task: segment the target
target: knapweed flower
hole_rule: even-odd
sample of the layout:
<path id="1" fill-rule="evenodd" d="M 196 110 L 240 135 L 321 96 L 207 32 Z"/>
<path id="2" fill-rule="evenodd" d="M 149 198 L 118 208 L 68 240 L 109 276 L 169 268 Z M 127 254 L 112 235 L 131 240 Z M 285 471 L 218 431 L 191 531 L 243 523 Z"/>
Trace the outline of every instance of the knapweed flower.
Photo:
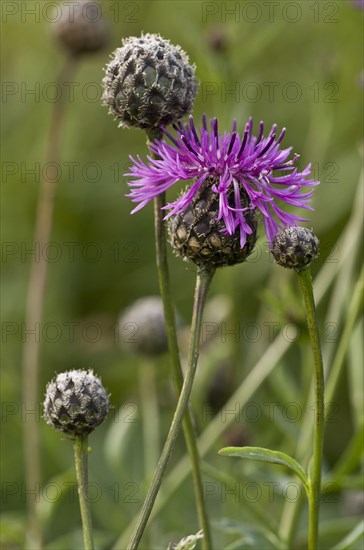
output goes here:
<path id="1" fill-rule="evenodd" d="M 87 435 L 105 420 L 110 407 L 108 394 L 101 381 L 92 371 L 76 370 L 61 373 L 47 385 L 44 406 L 44 418 L 48 424 L 72 437 L 80 435 Z"/>
<path id="2" fill-rule="evenodd" d="M 202 129 L 197 133 L 192 116 L 186 124 L 179 123 L 174 126 L 176 137 L 163 130 L 171 144 L 158 139 L 150 145 L 150 150 L 157 158 L 148 157 L 148 164 L 139 159 L 131 159 L 133 163 L 130 173 L 125 175 L 135 178 L 129 184 L 131 192 L 128 196 L 138 204 L 133 213 L 142 208 L 159 194 L 167 190 L 179 181 L 192 180 L 191 186 L 176 200 L 166 205 L 165 209 L 170 211 L 166 218 L 184 213 L 192 205 L 199 193 L 208 187 L 216 202 L 216 220 L 220 225 L 219 231 L 224 235 L 233 235 L 238 231 L 240 240 L 240 249 L 245 246 L 250 235 L 254 234 L 254 211 L 258 211 L 262 214 L 268 241 L 271 243 L 276 233 L 283 227 L 296 225 L 297 221 L 308 221 L 299 216 L 284 210 L 281 206 L 288 205 L 312 210 L 310 203 L 310 197 L 317 182 L 309 178 L 311 170 L 310 163 L 301 171 L 294 165 L 300 156 L 296 154 L 289 160 L 292 147 L 281 149 L 280 145 L 285 133 L 284 128 L 278 136 L 276 124 L 272 127 L 267 137 L 264 136 L 264 124 L 260 123 L 258 135 L 253 135 L 253 122 L 251 118 L 247 124 L 242 138 L 236 131 L 236 122 L 234 121 L 231 133 L 219 134 L 217 118 L 211 120 L 209 129 L 204 115 Z M 308 187 L 309 191 L 304 191 L 303 187 Z"/>
<path id="3" fill-rule="evenodd" d="M 247 209 L 244 215 L 244 221 L 247 232 L 244 244 L 241 247 L 241 236 L 238 228 L 230 235 L 225 229 L 223 219 L 218 220 L 219 208 L 219 200 L 217 194 L 212 191 L 218 180 L 209 177 L 202 185 L 185 210 L 170 217 L 168 227 L 170 236 L 170 240 L 175 252 L 185 260 L 190 260 L 202 268 L 213 269 L 220 267 L 234 265 L 245 261 L 253 250 L 257 239 L 257 220 L 254 209 L 249 208 L 250 203 L 244 190 L 240 191 L 241 206 Z M 231 198 L 233 190 L 227 195 Z"/>
<path id="4" fill-rule="evenodd" d="M 109 113 L 114 115 L 121 126 L 145 129 L 157 128 L 161 125 L 165 126 L 177 121 L 191 112 L 198 86 L 198 81 L 195 75 L 195 67 L 189 64 L 188 56 L 179 46 L 175 46 L 159 35 L 150 33 L 137 37 L 130 37 L 123 40 L 121 48 L 117 48 L 113 53 L 110 61 L 106 67 L 106 75 L 103 80 L 104 91 L 103 96 L 103 104 L 109 107 Z"/>
<path id="5" fill-rule="evenodd" d="M 308 268 L 311 262 L 319 256 L 319 241 L 315 234 L 310 230 L 303 227 L 298 226 L 294 227 L 287 227 L 276 234 L 271 246 L 271 251 L 275 260 L 280 266 L 298 271 L 303 271 Z"/>

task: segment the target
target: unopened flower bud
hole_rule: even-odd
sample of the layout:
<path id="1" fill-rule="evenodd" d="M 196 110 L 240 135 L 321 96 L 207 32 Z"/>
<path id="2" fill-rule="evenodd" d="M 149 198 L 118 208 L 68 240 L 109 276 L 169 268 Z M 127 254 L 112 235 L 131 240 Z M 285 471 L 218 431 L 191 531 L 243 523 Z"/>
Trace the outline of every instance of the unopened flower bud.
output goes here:
<path id="1" fill-rule="evenodd" d="M 47 385 L 44 406 L 44 417 L 47 423 L 57 429 L 69 435 L 74 437 L 88 434 L 104 421 L 108 413 L 110 407 L 108 394 L 100 380 L 92 371 L 76 370 L 73 370 L 59 374 Z"/>
<path id="2" fill-rule="evenodd" d="M 310 230 L 306 228 L 298 226 L 287 227 L 277 233 L 273 240 L 271 247 L 271 251 L 276 262 L 283 267 L 293 269 L 297 271 L 303 271 L 308 268 L 311 262 L 319 256 L 319 241 L 315 234 Z"/>
<path id="3" fill-rule="evenodd" d="M 120 126 L 130 127 L 135 126 L 143 129 L 154 128 L 167 125 L 177 121 L 191 112 L 196 94 L 198 83 L 195 73 L 195 67 L 190 65 L 187 54 L 178 46 L 174 46 L 167 40 L 156 34 L 146 34 L 139 37 L 130 37 L 123 40 L 122 47 L 115 50 L 109 63 L 106 67 L 106 75 L 103 80 L 104 89 L 103 104 L 109 107 L 109 112 L 117 118 Z"/>
<path id="4" fill-rule="evenodd" d="M 195 196 L 186 210 L 170 218 L 169 228 L 171 243 L 175 251 L 186 260 L 190 260 L 200 267 L 214 268 L 232 265 L 245 261 L 252 251 L 255 245 L 257 237 L 257 219 L 246 192 L 241 187 L 240 194 L 241 206 L 246 209 L 244 216 L 246 227 L 250 227 L 250 233 L 246 233 L 246 239 L 243 247 L 241 241 L 241 234 L 239 228 L 231 235 L 228 234 L 222 219 L 218 220 L 219 206 L 219 195 L 212 190 L 216 182 L 212 178 L 208 178 L 202 188 Z"/>
<path id="5" fill-rule="evenodd" d="M 54 33 L 61 45 L 74 55 L 96 52 L 103 48 L 107 43 L 109 39 L 109 26 L 103 15 L 101 6 L 96 1 L 82 0 L 75 0 L 72 2 L 68 2 L 57 7 L 57 10 L 61 9 L 61 16 L 55 22 L 53 26 Z"/>
<path id="6" fill-rule="evenodd" d="M 148 355 L 158 355 L 167 351 L 167 340 L 163 304 L 161 298 L 156 296 L 149 296 L 138 300 L 123 312 L 120 317 L 118 325 L 119 331 L 119 340 L 124 349 L 127 349 L 133 352 Z"/>

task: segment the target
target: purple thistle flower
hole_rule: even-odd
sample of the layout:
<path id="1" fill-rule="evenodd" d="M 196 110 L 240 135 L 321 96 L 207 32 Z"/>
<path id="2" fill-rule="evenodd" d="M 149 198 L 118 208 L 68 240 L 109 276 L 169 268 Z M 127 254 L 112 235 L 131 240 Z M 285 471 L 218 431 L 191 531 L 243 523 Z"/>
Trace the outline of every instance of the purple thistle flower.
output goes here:
<path id="1" fill-rule="evenodd" d="M 284 211 L 277 203 L 282 203 L 312 210 L 309 205 L 313 191 L 302 192 L 302 187 L 311 187 L 320 183 L 309 178 L 311 169 L 310 164 L 301 172 L 294 165 L 299 156 L 295 154 L 291 160 L 287 160 L 292 148 L 280 149 L 280 144 L 285 134 L 285 129 L 276 137 L 276 125 L 273 126 L 268 136 L 264 137 L 264 125 L 261 121 L 257 137 L 252 132 L 252 117 L 246 125 L 244 134 L 241 138 L 236 130 L 236 121 L 233 122 L 232 133 L 218 134 L 218 119 L 210 120 L 210 130 L 204 114 L 202 129 L 197 133 L 192 116 L 187 124 L 179 123 L 173 126 L 177 134 L 176 138 L 163 129 L 171 144 L 158 139 L 150 145 L 151 152 L 158 156 L 158 160 L 148 156 L 148 164 L 144 163 L 138 155 L 137 161 L 130 156 L 133 163 L 130 173 L 125 174 L 136 179 L 128 184 L 132 190 L 128 196 L 139 205 L 131 213 L 137 212 L 159 194 L 165 191 L 181 180 L 193 180 L 192 186 L 179 198 L 163 207 L 170 210 L 166 218 L 180 213 L 186 209 L 209 177 L 212 182 L 212 192 L 218 194 L 219 204 L 217 220 L 222 220 L 226 234 L 233 235 L 239 228 L 241 249 L 245 244 L 247 237 L 252 231 L 245 219 L 244 213 L 250 209 L 257 209 L 262 213 L 268 240 L 270 244 L 277 232 L 285 226 L 295 226 L 297 222 L 308 221 L 298 216 Z M 250 204 L 243 207 L 241 197 L 241 190 L 245 191 Z"/>

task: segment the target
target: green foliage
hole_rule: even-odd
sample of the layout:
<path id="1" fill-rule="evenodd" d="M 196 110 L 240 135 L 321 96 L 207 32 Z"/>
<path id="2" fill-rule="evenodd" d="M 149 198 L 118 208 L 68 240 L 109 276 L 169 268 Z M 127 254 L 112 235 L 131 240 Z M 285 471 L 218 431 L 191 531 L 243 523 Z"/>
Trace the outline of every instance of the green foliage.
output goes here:
<path id="1" fill-rule="evenodd" d="M 250 460 L 272 464 L 279 465 L 286 468 L 299 477 L 305 486 L 307 486 L 307 479 L 306 474 L 301 465 L 294 459 L 285 453 L 259 447 L 227 447 L 220 450 L 219 454 L 223 456 L 237 457 Z"/>
<path id="2" fill-rule="evenodd" d="M 362 548 L 359 521 L 362 508 L 357 482 L 361 474 L 362 447 L 357 434 L 363 422 L 361 311 L 352 320 L 348 311 L 354 285 L 359 276 L 362 205 L 357 191 L 362 161 L 361 155 L 360 14 L 349 2 L 293 2 L 301 14 L 295 23 L 286 19 L 285 2 L 278 3 L 272 22 L 264 2 L 257 20 L 244 9 L 244 2 L 158 1 L 117 2 L 105 0 L 102 7 L 111 19 L 112 37 L 110 51 L 120 45 L 120 37 L 154 31 L 182 46 L 196 65 L 201 84 L 194 115 L 219 116 L 220 127 L 229 129 L 234 116 L 241 131 L 248 117 L 288 127 L 284 143 L 300 153 L 302 166 L 311 161 L 321 184 L 315 192 L 310 223 L 321 242 L 321 258 L 312 268 L 327 378 L 339 346 L 344 350 L 336 390 L 327 414 L 324 491 L 322 498 L 322 547 Z M 109 50 L 81 61 L 75 78 L 74 97 L 67 104 L 52 240 L 54 249 L 35 252 L 49 255 L 49 271 L 43 327 L 36 327 L 41 344 L 40 397 L 44 394 L 46 383 L 58 372 L 75 368 L 92 368 L 100 375 L 115 407 L 107 421 L 90 437 L 89 478 L 94 485 L 92 512 L 97 548 L 125 547 L 129 527 L 141 507 L 151 476 L 146 472 L 139 370 L 143 360 L 127 355 L 114 330 L 120 311 L 141 296 L 158 293 L 154 254 L 151 207 L 131 217 L 125 176 L 130 154 L 146 156 L 145 136 L 139 130 L 120 130 L 96 97 Z M 245 264 L 217 272 L 210 295 L 224 297 L 232 305 L 222 320 L 213 309 L 205 319 L 196 393 L 193 400 L 202 456 L 225 478 L 213 479 L 211 471 L 204 474 L 207 507 L 214 524 L 213 535 L 216 548 L 279 548 L 293 502 L 284 502 L 289 480 L 282 471 L 222 460 L 216 453 L 223 446 L 277 447 L 305 462 L 311 444 L 312 402 L 310 391 L 312 364 L 302 305 L 293 276 L 272 264 L 262 238 L 255 255 Z M 23 325 L 37 198 L 47 143 L 55 82 L 64 57 L 50 37 L 50 26 L 38 1 L 39 16 L 21 13 L 27 3 L 6 3 L 20 8 L 4 22 L 1 55 L 4 87 L 1 130 L 3 170 L 2 195 L 3 276 L 2 295 L 2 491 L 1 546 L 7 550 L 24 548 L 26 490 L 22 449 L 22 429 L 28 413 L 21 402 L 21 354 L 25 338 L 34 338 Z M 42 480 L 41 509 L 46 549 L 79 548 L 82 540 L 71 444 L 42 421 L 39 407 L 36 413 L 41 435 Z M 145 548 L 166 548 L 168 543 L 198 529 L 192 494 L 192 484 L 184 442 L 180 439 L 145 539 Z M 163 356 L 153 361 L 160 424 L 155 446 L 161 449 L 175 405 L 167 357 Z M 190 320 L 195 269 L 171 255 L 171 276 L 176 304 L 187 326 Z M 294 549 L 306 548 L 306 520 L 304 512 L 297 525 Z M 263 509 L 274 525 L 263 529 L 257 506 Z M 225 47 L 216 50 L 211 45 L 214 34 L 221 33 Z M 222 6 L 240 11 L 222 18 Z M 185 333 L 181 327 L 181 350 L 187 354 Z M 249 494 L 249 482 L 260 488 L 256 497 Z M 354 329 L 345 335 L 345 326 L 351 322 Z M 206 16 L 209 3 L 217 12 Z"/>

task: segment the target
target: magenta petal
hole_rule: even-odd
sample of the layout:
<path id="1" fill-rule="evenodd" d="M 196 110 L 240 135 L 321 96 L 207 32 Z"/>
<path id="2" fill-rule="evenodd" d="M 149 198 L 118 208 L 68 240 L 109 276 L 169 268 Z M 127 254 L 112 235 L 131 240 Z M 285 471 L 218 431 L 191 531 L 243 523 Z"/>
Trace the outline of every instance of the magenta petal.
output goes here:
<path id="1" fill-rule="evenodd" d="M 166 191 L 180 181 L 194 180 L 191 186 L 183 196 L 164 207 L 169 211 L 167 218 L 186 209 L 208 177 L 212 177 L 212 191 L 219 194 L 219 205 L 218 220 L 223 220 L 225 227 L 222 231 L 233 234 L 239 226 L 240 236 L 240 246 L 244 246 L 247 235 L 251 233 L 251 228 L 246 224 L 244 215 L 247 209 L 241 206 L 241 188 L 248 195 L 252 208 L 259 210 L 262 215 L 268 240 L 272 240 L 279 229 L 287 225 L 293 225 L 304 220 L 300 216 L 285 212 L 284 205 L 311 210 L 310 202 L 314 187 L 320 182 L 310 179 L 312 165 L 308 165 L 301 171 L 294 166 L 300 155 L 295 154 L 289 161 L 292 148 L 279 149 L 285 133 L 285 128 L 277 135 L 277 126 L 273 125 L 267 137 L 264 137 L 264 123 L 260 123 L 257 137 L 253 133 L 253 120 L 249 119 L 242 137 L 236 132 L 236 121 L 233 124 L 231 133 L 219 133 L 217 118 L 211 120 L 208 126 L 205 114 L 201 129 L 197 131 L 192 115 L 186 125 L 180 122 L 174 125 L 175 135 L 163 128 L 163 133 L 168 141 L 157 140 L 150 144 L 150 149 L 154 156 L 147 156 L 147 162 L 143 162 L 139 156 L 130 158 L 132 164 L 126 176 L 131 178 L 129 196 L 133 202 L 138 203 L 132 212 L 137 212 L 159 194 Z M 230 205 L 228 198 L 232 184 L 234 188 L 234 201 Z"/>

